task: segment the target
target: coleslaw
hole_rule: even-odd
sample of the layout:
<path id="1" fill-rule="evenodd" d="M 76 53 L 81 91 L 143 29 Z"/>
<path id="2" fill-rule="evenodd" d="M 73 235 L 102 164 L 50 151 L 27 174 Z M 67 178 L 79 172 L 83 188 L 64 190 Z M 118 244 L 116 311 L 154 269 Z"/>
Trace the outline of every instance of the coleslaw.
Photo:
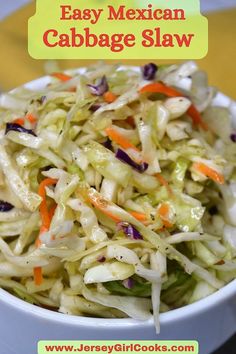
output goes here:
<path id="1" fill-rule="evenodd" d="M 0 97 L 0 286 L 15 295 L 33 304 L 71 315 L 113 318 L 131 317 L 138 320 L 146 320 L 153 316 L 157 332 L 159 332 L 159 313 L 192 303 L 213 293 L 236 277 L 236 136 L 233 120 L 235 105 L 231 102 L 227 108 L 217 103 L 217 90 L 208 85 L 206 74 L 192 61 L 177 65 L 159 66 L 153 63 L 137 68 L 99 63 L 83 70 L 52 74 L 46 87 L 39 90 L 31 90 L 23 86 Z"/>

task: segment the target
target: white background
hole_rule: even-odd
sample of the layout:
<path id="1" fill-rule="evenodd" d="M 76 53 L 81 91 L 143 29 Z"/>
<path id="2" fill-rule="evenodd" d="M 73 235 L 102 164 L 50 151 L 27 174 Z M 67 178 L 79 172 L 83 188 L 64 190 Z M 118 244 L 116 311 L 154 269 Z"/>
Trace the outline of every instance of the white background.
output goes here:
<path id="1" fill-rule="evenodd" d="M 236 7 L 236 0 L 201 0 L 201 11 L 204 12 L 214 11 L 225 8 Z M 31 1 L 29 0 L 0 0 L 0 20 L 2 19 L 20 7 Z"/>

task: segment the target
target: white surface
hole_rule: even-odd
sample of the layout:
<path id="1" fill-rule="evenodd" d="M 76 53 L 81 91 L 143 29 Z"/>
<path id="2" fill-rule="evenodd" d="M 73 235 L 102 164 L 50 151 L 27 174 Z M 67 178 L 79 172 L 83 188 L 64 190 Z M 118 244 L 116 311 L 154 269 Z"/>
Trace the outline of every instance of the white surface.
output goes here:
<path id="1" fill-rule="evenodd" d="M 235 7 L 236 5 L 236 0 L 201 0 L 201 8 L 202 12 L 206 12 L 213 11 L 225 8 Z M 11 13 L 27 3 L 31 1 L 29 0 L 0 0 L 0 20 L 7 16 Z"/>

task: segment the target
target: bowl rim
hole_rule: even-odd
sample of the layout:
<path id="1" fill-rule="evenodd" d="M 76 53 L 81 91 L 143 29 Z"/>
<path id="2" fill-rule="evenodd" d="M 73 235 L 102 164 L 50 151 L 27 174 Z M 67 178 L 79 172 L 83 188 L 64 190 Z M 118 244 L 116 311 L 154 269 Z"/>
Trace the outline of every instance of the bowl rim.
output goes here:
<path id="1" fill-rule="evenodd" d="M 16 310 L 40 319 L 50 320 L 55 323 L 73 326 L 97 327 L 98 325 L 102 327 L 121 328 L 126 328 L 131 326 L 136 327 L 141 325 L 143 327 L 149 327 L 154 326 L 154 324 L 152 316 L 149 320 L 143 321 L 136 320 L 129 318 L 116 319 L 98 318 L 70 315 L 52 311 L 29 303 L 13 295 L 0 287 L 0 302 L 4 303 L 9 307 L 15 308 Z M 207 311 L 228 300 L 236 296 L 236 278 L 212 294 L 191 304 L 175 309 L 160 314 L 160 321 L 161 325 L 167 324 L 171 322 L 179 321 Z M 24 88 L 31 90 L 39 90 L 44 88 L 51 80 L 51 76 L 43 76 L 22 85 Z M 235 102 L 227 96 L 219 92 L 214 100 L 214 104 L 231 108 L 229 107 Z M 69 74 L 76 73 L 83 73 L 86 68 L 82 67 L 80 68 L 72 69 L 65 71 Z M 138 67 L 125 65 L 120 68 L 131 68 L 137 72 Z M 10 91 L 14 93 L 14 89 Z"/>
<path id="2" fill-rule="evenodd" d="M 154 326 L 153 318 L 143 321 L 136 320 L 129 318 L 116 319 L 100 318 L 70 315 L 52 311 L 29 303 L 11 294 L 7 291 L 1 288 L 0 289 L 0 302 L 5 304 L 9 307 L 14 308 L 19 312 L 41 319 L 48 320 L 60 324 L 64 324 L 77 327 L 78 326 L 97 327 L 98 325 L 102 327 L 121 328 L 126 328 L 132 326 L 137 327 L 135 326 L 149 327 Z M 236 296 L 236 279 L 235 279 L 214 293 L 206 297 L 191 304 L 175 309 L 160 314 L 160 322 L 161 326 L 167 324 L 187 319 L 196 315 L 202 314 L 223 303 L 226 302 Z"/>

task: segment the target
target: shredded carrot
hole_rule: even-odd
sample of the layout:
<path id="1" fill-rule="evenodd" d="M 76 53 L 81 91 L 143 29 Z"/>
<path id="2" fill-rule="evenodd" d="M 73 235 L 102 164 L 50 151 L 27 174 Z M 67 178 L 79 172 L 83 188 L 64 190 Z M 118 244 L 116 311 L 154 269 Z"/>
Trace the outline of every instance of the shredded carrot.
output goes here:
<path id="1" fill-rule="evenodd" d="M 24 118 L 18 118 L 14 120 L 13 123 L 23 126 L 24 124 Z"/>
<path id="2" fill-rule="evenodd" d="M 168 217 L 169 212 L 169 208 L 168 204 L 164 203 L 162 203 L 159 208 L 158 211 L 159 209 L 159 214 L 163 217 Z"/>
<path id="3" fill-rule="evenodd" d="M 94 196 L 90 194 L 89 196 L 88 194 L 88 201 L 101 211 L 111 219 L 115 221 L 117 223 L 122 221 L 121 218 L 115 215 L 111 212 L 107 210 L 108 203 L 107 200 L 101 198 L 99 199 L 96 197 L 92 197 Z M 134 211 L 129 211 L 130 216 L 131 215 L 141 222 L 144 222 L 144 224 L 147 220 L 147 218 L 145 214 Z"/>
<path id="4" fill-rule="evenodd" d="M 121 222 L 121 219 L 117 216 L 113 214 L 105 209 L 100 209 L 102 212 L 114 221 L 117 222 Z"/>
<path id="5" fill-rule="evenodd" d="M 39 186 L 38 193 L 42 198 L 42 200 L 40 206 L 39 206 L 42 223 L 40 230 L 39 236 L 44 232 L 48 231 L 50 227 L 50 224 L 56 208 L 56 205 L 54 206 L 48 211 L 46 200 L 46 189 L 45 191 L 46 186 L 53 185 L 57 183 L 57 179 L 47 178 L 41 182 Z M 35 267 L 34 270 L 34 280 L 36 285 L 41 285 L 41 284 L 43 280 L 42 272 L 42 268 L 40 267 Z M 38 237 L 35 242 L 35 244 L 37 248 L 41 246 L 42 242 L 41 243 L 40 237 Z"/>
<path id="6" fill-rule="evenodd" d="M 117 216 L 110 212 L 111 211 L 106 210 L 106 206 L 104 205 L 103 204 L 103 200 L 99 200 L 91 195 L 89 195 L 88 198 L 91 203 L 92 204 L 98 209 L 101 211 L 110 218 L 116 222 L 121 222 L 121 219 Z M 106 202 L 107 204 L 107 201 Z"/>
<path id="7" fill-rule="evenodd" d="M 165 227 L 168 228 L 170 228 L 174 225 L 167 220 L 163 219 L 162 220 L 162 221 Z"/>
<path id="8" fill-rule="evenodd" d="M 46 186 L 54 185 L 57 183 L 57 179 L 47 178 L 41 182 L 39 186 L 38 193 L 42 198 L 42 201 L 39 208 L 42 221 L 42 225 L 48 228 L 49 228 L 50 224 L 50 220 L 47 207 L 46 200 L 46 189 L 45 191 Z"/>
<path id="9" fill-rule="evenodd" d="M 26 119 L 31 123 L 35 123 L 37 120 L 35 116 L 32 114 L 31 113 L 27 114 L 24 118 L 18 118 L 13 121 L 13 123 L 19 124 L 19 125 L 23 126 L 25 122 L 25 118 Z"/>
<path id="10" fill-rule="evenodd" d="M 142 222 L 148 221 L 147 220 L 147 216 L 144 214 L 139 212 L 133 211 L 129 211 L 129 212 L 133 217 Z"/>
<path id="11" fill-rule="evenodd" d="M 160 216 L 164 226 L 167 228 L 170 228 L 174 225 L 170 222 L 169 217 L 170 209 L 168 204 L 167 203 L 163 203 L 159 206 L 158 211 L 158 212 Z"/>
<path id="12" fill-rule="evenodd" d="M 31 123 L 33 124 L 37 122 L 37 118 L 31 113 L 30 113 L 26 115 L 26 119 Z"/>
<path id="13" fill-rule="evenodd" d="M 192 119 L 194 124 L 196 124 L 197 126 L 197 124 L 201 126 L 203 130 L 207 131 L 209 128 L 207 124 L 203 121 L 201 116 L 200 114 L 194 105 L 192 104 L 188 110 L 187 113 Z"/>
<path id="14" fill-rule="evenodd" d="M 110 103 L 114 102 L 117 98 L 117 96 L 110 91 L 108 91 L 104 93 L 103 97 L 105 101 L 105 102 Z"/>
<path id="15" fill-rule="evenodd" d="M 41 285 L 43 281 L 42 271 L 42 267 L 34 267 L 33 271 L 34 273 L 34 281 L 36 285 Z M 42 244 L 40 237 L 37 237 L 35 244 L 36 248 L 39 248 Z M 40 229 L 40 233 L 39 235 L 44 232 L 48 231 L 48 229 L 43 226 L 42 225 Z"/>
<path id="16" fill-rule="evenodd" d="M 159 229 L 158 228 L 157 232 L 164 232 L 166 230 L 165 227 L 163 227 Z"/>
<path id="17" fill-rule="evenodd" d="M 68 89 L 68 92 L 76 92 L 77 88 L 76 90 L 76 87 L 72 87 Z"/>
<path id="18" fill-rule="evenodd" d="M 165 186 L 167 190 L 170 195 L 173 195 L 173 192 L 169 185 L 168 181 L 159 173 L 158 173 L 154 176 L 156 176 L 158 180 L 161 184 L 161 185 Z"/>
<path id="19" fill-rule="evenodd" d="M 221 260 L 219 261 L 213 265 L 224 265 L 225 263 L 225 261 L 223 260 Z"/>
<path id="20" fill-rule="evenodd" d="M 140 151 L 131 143 L 115 129 L 112 127 L 107 127 L 105 131 L 108 137 L 119 145 L 125 149 L 132 149 L 136 151 Z"/>
<path id="21" fill-rule="evenodd" d="M 115 215 L 103 208 L 102 208 L 94 203 L 94 202 L 91 203 L 106 215 L 114 221 L 117 222 L 121 222 L 121 219 Z"/>
<path id="22" fill-rule="evenodd" d="M 42 267 L 34 267 L 33 271 L 34 273 L 34 281 L 36 285 L 41 285 L 43 281 L 42 271 Z M 42 244 L 40 237 L 37 237 L 35 244 L 36 248 L 39 248 Z M 40 230 L 40 234 L 46 231 L 48 231 L 49 230 L 42 226 L 41 226 Z"/>
<path id="23" fill-rule="evenodd" d="M 38 236 L 35 242 L 36 249 L 37 248 L 39 248 L 42 244 L 42 243 L 39 237 Z"/>
<path id="24" fill-rule="evenodd" d="M 41 225 L 40 230 L 40 234 L 41 234 L 48 231 L 48 227 L 46 227 L 43 225 Z"/>
<path id="25" fill-rule="evenodd" d="M 216 183 L 223 184 L 225 183 L 224 176 L 213 169 L 209 167 L 203 163 L 199 162 L 195 162 L 194 164 L 193 162 L 192 168 L 193 168 L 202 174 L 216 182 Z"/>
<path id="26" fill-rule="evenodd" d="M 160 93 L 164 94 L 169 97 L 175 97 L 182 96 L 182 94 L 178 91 L 160 82 L 156 82 L 156 83 L 149 84 L 143 87 L 138 91 L 141 93 Z"/>
<path id="27" fill-rule="evenodd" d="M 51 76 L 56 78 L 60 80 L 61 81 L 65 82 L 71 79 L 72 79 L 72 77 L 68 75 L 63 73 L 55 72 L 56 73 L 52 73 Z"/>
<path id="28" fill-rule="evenodd" d="M 39 286 L 40 285 L 41 285 L 43 281 L 42 268 L 40 267 L 35 267 L 34 270 L 34 280 L 35 284 Z"/>
<path id="29" fill-rule="evenodd" d="M 149 84 L 143 87 L 138 91 L 141 93 L 159 93 L 164 94 L 169 97 L 181 97 L 184 95 L 180 92 L 170 87 L 165 85 L 164 83 L 159 82 L 155 83 Z M 194 105 L 192 104 L 188 110 L 187 112 L 190 117 L 191 117 L 194 124 L 199 125 L 205 130 L 209 129 L 207 125 L 202 119 L 201 115 L 200 114 Z"/>

